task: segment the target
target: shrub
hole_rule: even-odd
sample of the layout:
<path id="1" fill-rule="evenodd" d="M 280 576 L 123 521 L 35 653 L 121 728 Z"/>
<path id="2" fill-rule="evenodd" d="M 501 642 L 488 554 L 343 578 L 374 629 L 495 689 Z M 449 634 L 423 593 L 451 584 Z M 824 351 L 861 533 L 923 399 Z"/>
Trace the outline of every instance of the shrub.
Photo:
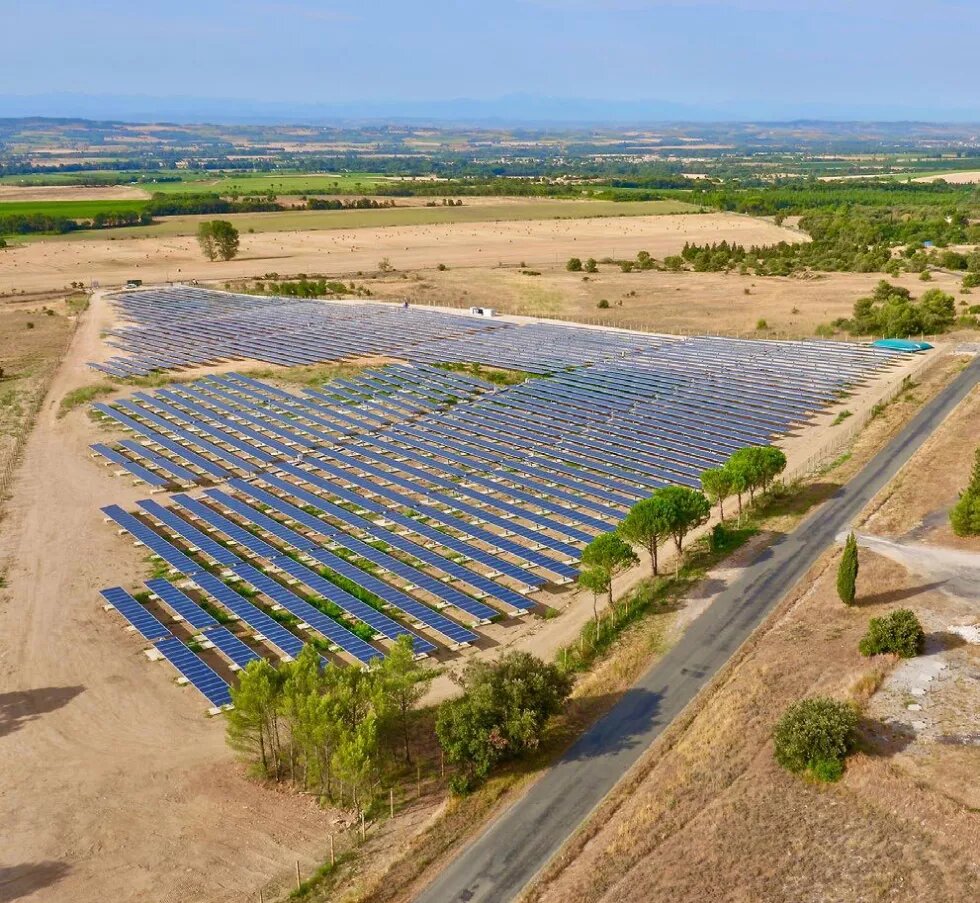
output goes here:
<path id="1" fill-rule="evenodd" d="M 976 287 L 980 287 L 980 272 L 969 272 L 964 275 L 962 281 L 962 287 L 967 289 Z"/>
<path id="2" fill-rule="evenodd" d="M 552 664 L 547 664 L 528 653 L 511 651 L 494 663 L 470 661 L 460 680 L 465 694 L 440 705 L 436 721 L 436 734 L 448 760 L 461 769 L 452 786 L 454 792 L 465 792 L 477 781 L 485 777 L 497 762 L 519 756 L 538 747 L 547 720 L 561 710 L 571 689 L 571 678 Z"/>
<path id="3" fill-rule="evenodd" d="M 610 305 L 607 299 L 601 299 L 596 306 L 600 309 L 609 309 Z"/>
<path id="4" fill-rule="evenodd" d="M 582 271 L 583 267 L 581 259 L 576 257 L 571 257 L 566 264 L 566 269 L 571 272 L 578 272 Z"/>
<path id="5" fill-rule="evenodd" d="M 769 326 L 767 322 L 764 318 L 761 318 L 757 321 L 755 329 L 761 331 L 768 330 Z"/>
<path id="6" fill-rule="evenodd" d="M 584 265 L 586 272 L 591 273 L 595 273 L 598 271 L 597 262 L 595 259 L 590 257 L 586 261 Z"/>
<path id="7" fill-rule="evenodd" d="M 809 772 L 816 779 L 826 781 L 838 780 L 843 771 L 843 760 L 854 744 L 853 736 L 857 721 L 857 713 L 850 704 L 823 697 L 816 697 L 803 700 L 789 707 L 775 727 L 773 733 L 776 760 L 784 768 L 793 773 Z"/>
<path id="8" fill-rule="evenodd" d="M 868 630 L 859 643 L 859 650 L 862 655 L 869 656 L 886 653 L 894 653 L 903 658 L 915 657 L 921 651 L 924 641 L 924 633 L 920 624 L 914 613 L 908 609 L 899 609 L 884 617 L 870 619 Z"/>

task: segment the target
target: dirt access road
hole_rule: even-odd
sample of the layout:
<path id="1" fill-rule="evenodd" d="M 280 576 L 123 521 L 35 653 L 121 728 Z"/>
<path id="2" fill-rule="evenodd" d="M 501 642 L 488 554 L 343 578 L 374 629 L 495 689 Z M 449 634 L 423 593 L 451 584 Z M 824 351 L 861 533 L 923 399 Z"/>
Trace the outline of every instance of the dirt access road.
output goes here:
<path id="1" fill-rule="evenodd" d="M 225 745 L 222 721 L 207 719 L 193 689 L 177 689 L 164 662 L 149 664 L 142 653 L 142 643 L 99 606 L 96 588 L 146 578 L 143 553 L 122 542 L 102 520 L 98 507 L 114 500 L 127 505 L 147 491 L 123 487 L 93 467 L 85 444 L 92 439 L 82 410 L 57 420 L 57 406 L 66 391 L 92 379 L 84 363 L 100 354 L 100 333 L 112 316 L 101 296 L 96 296 L 55 379 L 28 445 L 0 531 L 0 555 L 7 572 L 0 595 L 0 899 L 61 903 L 237 901 L 277 876 L 280 891 L 298 859 L 306 875 L 323 860 L 333 815 L 308 798 L 271 792 L 244 779 Z"/>
<path id="2" fill-rule="evenodd" d="M 557 765 L 442 872 L 417 899 L 417 903 L 501 903 L 515 899 L 656 738 L 696 695 L 781 599 L 800 580 L 834 538 L 891 479 L 980 379 L 980 359 L 974 359 L 964 372 L 926 406 L 894 440 L 814 514 L 745 569 L 741 578 L 720 594 L 711 607 L 694 622 L 679 642 L 631 689 L 615 707 L 576 742 Z"/>

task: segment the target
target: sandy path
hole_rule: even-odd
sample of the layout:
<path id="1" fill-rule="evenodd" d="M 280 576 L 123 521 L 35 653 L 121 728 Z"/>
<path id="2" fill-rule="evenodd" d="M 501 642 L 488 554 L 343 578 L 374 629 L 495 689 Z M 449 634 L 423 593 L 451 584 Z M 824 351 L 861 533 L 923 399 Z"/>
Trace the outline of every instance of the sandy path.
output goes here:
<path id="1" fill-rule="evenodd" d="M 858 545 L 894 561 L 916 574 L 937 582 L 937 588 L 943 592 L 965 600 L 980 601 L 980 552 L 975 552 L 914 543 L 904 543 L 869 534 L 855 533 Z"/>
<path id="2" fill-rule="evenodd" d="M 119 901 L 238 901 L 275 875 L 286 875 L 298 857 L 307 871 L 322 859 L 330 815 L 305 798 L 270 793 L 246 782 L 230 764 L 221 720 L 208 720 L 193 689 L 176 689 L 166 663 L 147 663 L 140 642 L 99 606 L 95 588 L 133 580 L 145 573 L 141 554 L 103 524 L 97 507 L 113 499 L 127 505 L 147 491 L 129 488 L 90 462 L 85 445 L 89 429 L 82 411 L 57 421 L 56 406 L 66 389 L 91 380 L 84 365 L 100 348 L 99 332 L 108 321 L 108 306 L 97 296 L 57 376 L 27 448 L 0 541 L 9 569 L 0 601 L 0 851 L 0 898 L 42 901 Z"/>
<path id="3" fill-rule="evenodd" d="M 229 262 L 207 262 L 193 237 L 89 239 L 32 242 L 7 249 L 0 260 L 0 291 L 20 290 L 35 291 L 60 288 L 75 280 L 98 281 L 102 286 L 117 285 L 134 276 L 147 283 L 196 279 L 220 280 L 262 275 L 268 272 L 339 275 L 374 271 L 385 256 L 399 270 L 445 265 L 493 267 L 500 263 L 534 266 L 564 265 L 569 257 L 632 257 L 644 249 L 657 258 L 679 252 L 686 240 L 699 243 L 729 240 L 747 245 L 802 240 L 798 232 L 761 220 L 735 214 L 717 213 L 499 222 L 242 234 L 240 256 Z"/>

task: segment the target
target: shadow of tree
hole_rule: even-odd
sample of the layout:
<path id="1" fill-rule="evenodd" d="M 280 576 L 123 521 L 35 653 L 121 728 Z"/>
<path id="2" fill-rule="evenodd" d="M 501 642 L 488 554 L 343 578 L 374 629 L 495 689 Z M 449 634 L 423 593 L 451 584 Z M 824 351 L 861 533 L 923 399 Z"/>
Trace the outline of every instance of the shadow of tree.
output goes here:
<path id="1" fill-rule="evenodd" d="M 926 654 L 930 654 L 934 652 L 958 648 L 967 645 L 967 640 L 959 634 L 947 631 L 935 631 L 925 635 L 924 650 Z"/>
<path id="2" fill-rule="evenodd" d="M 945 579 L 915 586 L 895 589 L 867 595 L 859 595 L 855 600 L 855 606 L 883 605 L 905 600 L 941 587 L 946 583 Z"/>
<path id="3" fill-rule="evenodd" d="M 11 866 L 0 866 L 0 903 L 8 903 L 22 898 L 62 880 L 71 869 L 67 864 L 55 861 L 42 861 L 34 863 L 23 863 Z"/>
<path id="4" fill-rule="evenodd" d="M 0 694 L 0 737 L 14 732 L 42 715 L 47 714 L 67 704 L 84 690 L 82 685 L 61 687 L 50 687 Z"/>
<path id="5" fill-rule="evenodd" d="M 614 697 L 609 701 L 615 703 L 587 732 L 568 749 L 563 758 L 572 761 L 613 755 L 622 750 L 631 748 L 642 742 L 648 742 L 641 738 L 659 714 L 662 695 L 635 686 L 618 698 Z"/>
<path id="6" fill-rule="evenodd" d="M 911 726 L 900 722 L 888 721 L 865 717 L 861 719 L 857 731 L 860 748 L 869 754 L 890 757 L 906 749 L 915 739 L 916 735 Z"/>

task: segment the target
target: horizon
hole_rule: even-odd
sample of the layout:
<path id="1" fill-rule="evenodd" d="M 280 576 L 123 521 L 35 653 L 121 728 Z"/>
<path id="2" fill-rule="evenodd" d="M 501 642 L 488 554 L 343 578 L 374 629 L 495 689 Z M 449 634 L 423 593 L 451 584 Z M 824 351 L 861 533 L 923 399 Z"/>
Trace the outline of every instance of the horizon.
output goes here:
<path id="1" fill-rule="evenodd" d="M 307 0 L 284 3 L 218 0 L 205 8 L 177 0 L 165 10 L 135 10 L 117 0 L 107 0 L 85 9 L 69 9 L 48 0 L 9 10 L 7 26 L 19 39 L 6 50 L 0 71 L 8 85 L 24 84 L 23 73 L 30 73 L 31 92 L 0 94 L 0 117 L 41 116 L 148 120 L 173 117 L 167 110 L 202 118 L 230 105 L 229 117 L 244 120 L 291 114 L 382 118 L 481 117 L 514 121 L 647 122 L 887 121 L 980 122 L 980 101 L 971 87 L 972 37 L 980 32 L 980 6 L 960 0 L 940 0 L 929 8 L 936 27 L 910 28 L 917 7 L 903 0 L 852 5 L 839 0 L 814 0 L 787 10 L 774 0 L 502 0 L 490 16 L 438 0 L 406 7 L 383 0 L 368 7 L 343 0 L 326 5 Z M 37 47 L 47 48 L 45 67 L 37 66 Z M 78 66 L 79 45 L 93 64 Z M 162 43 L 140 38 L 162 34 Z M 117 91 L 123 73 L 127 93 Z"/>

